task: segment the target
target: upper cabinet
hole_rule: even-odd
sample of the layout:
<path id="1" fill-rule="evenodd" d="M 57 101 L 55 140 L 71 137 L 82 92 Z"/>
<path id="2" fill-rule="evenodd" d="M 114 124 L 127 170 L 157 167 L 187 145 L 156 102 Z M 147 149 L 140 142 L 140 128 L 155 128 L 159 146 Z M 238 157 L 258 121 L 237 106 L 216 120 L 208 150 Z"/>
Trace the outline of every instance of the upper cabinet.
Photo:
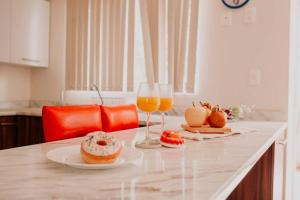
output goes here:
<path id="1" fill-rule="evenodd" d="M 10 23 L 11 25 L 10 18 L 10 8 L 11 8 L 10 4 L 10 0 L 0 0 L 0 61 L 5 62 L 9 62 L 10 60 Z"/>
<path id="2" fill-rule="evenodd" d="M 49 41 L 49 7 L 50 9 L 49 1 L 45 0 L 0 0 L 0 11 L 5 8 L 2 8 L 3 5 L 9 7 L 9 14 L 6 13 L 5 21 L 0 19 L 0 26 L 2 31 L 2 26 L 7 26 L 9 27 L 3 30 L 4 32 L 8 32 L 7 40 L 0 38 L 0 43 L 1 49 L 0 54 L 2 54 L 2 46 L 9 46 L 6 52 L 10 53 L 9 54 L 9 62 L 0 55 L 0 57 L 0 61 L 5 62 L 30 66 L 43 67 L 48 67 Z M 0 15 L 2 19 L 4 14 L 1 12 Z M 7 35 L 6 33 L 0 33 L 2 38 L 2 35 Z M 9 45 L 5 42 L 10 40 Z M 7 25 L 6 21 L 9 21 L 9 25 Z M 4 52 L 2 56 L 6 55 Z"/>

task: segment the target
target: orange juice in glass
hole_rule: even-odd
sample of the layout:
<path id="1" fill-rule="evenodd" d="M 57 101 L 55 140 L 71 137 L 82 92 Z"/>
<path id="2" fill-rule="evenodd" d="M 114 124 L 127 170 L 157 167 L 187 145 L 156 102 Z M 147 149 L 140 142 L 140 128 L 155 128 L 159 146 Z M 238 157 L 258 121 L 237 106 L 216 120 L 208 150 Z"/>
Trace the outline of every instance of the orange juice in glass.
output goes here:
<path id="1" fill-rule="evenodd" d="M 146 137 L 143 141 L 136 143 L 136 147 L 143 148 L 158 148 L 161 146 L 159 140 L 155 140 L 150 138 L 149 133 L 149 122 L 151 113 L 156 111 L 159 109 L 160 101 L 159 94 L 159 90 L 157 84 L 143 83 L 142 82 L 139 86 L 137 98 L 137 107 L 142 111 L 146 113 L 147 113 L 147 117 L 146 126 L 147 126 L 146 133 Z"/>
<path id="2" fill-rule="evenodd" d="M 144 97 L 138 96 L 137 99 L 137 105 L 140 110 L 147 113 L 150 113 L 158 110 L 159 106 L 159 98 L 157 97 Z"/>
<path id="3" fill-rule="evenodd" d="M 160 104 L 159 111 L 161 112 L 162 118 L 162 132 L 164 131 L 165 117 L 165 112 L 166 112 L 170 111 L 173 107 L 173 92 L 172 88 L 170 84 L 160 84 L 159 86 Z"/>
<path id="4" fill-rule="evenodd" d="M 173 105 L 173 99 L 169 97 L 161 97 L 160 100 L 160 104 L 159 111 L 162 112 L 166 112 L 172 109 Z"/>

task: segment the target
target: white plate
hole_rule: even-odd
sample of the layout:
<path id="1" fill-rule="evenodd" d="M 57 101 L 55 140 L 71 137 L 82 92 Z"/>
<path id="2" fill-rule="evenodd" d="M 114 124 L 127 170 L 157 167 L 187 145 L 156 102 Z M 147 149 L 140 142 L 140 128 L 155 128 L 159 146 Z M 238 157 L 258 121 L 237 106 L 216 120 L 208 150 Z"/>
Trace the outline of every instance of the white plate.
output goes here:
<path id="1" fill-rule="evenodd" d="M 118 167 L 127 164 L 133 164 L 137 161 L 143 157 L 143 153 L 137 150 L 132 148 L 124 147 L 120 156 L 114 163 L 108 164 L 88 164 L 84 162 L 81 158 L 80 151 L 80 145 L 72 145 L 74 146 L 70 146 L 58 148 L 51 150 L 46 155 L 48 159 L 54 162 L 70 166 L 71 167 L 82 169 L 110 169 Z"/>
<path id="2" fill-rule="evenodd" d="M 184 146 L 184 144 L 178 145 L 174 144 L 170 144 L 160 141 L 161 145 L 166 146 L 164 147 L 175 148 L 183 148 Z"/>

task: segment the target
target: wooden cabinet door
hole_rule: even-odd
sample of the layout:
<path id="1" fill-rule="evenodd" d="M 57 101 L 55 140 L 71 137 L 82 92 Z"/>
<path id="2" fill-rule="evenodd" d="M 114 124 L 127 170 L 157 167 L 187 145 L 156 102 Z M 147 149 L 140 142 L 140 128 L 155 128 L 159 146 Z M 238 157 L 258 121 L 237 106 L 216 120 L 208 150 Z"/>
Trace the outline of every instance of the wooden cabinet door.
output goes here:
<path id="1" fill-rule="evenodd" d="M 10 60 L 10 23 L 11 25 L 10 18 L 10 0 L 0 0 L 0 62 L 9 62 Z"/>
<path id="2" fill-rule="evenodd" d="M 17 129 L 16 118 L 13 116 L 3 116 L 5 117 L 0 117 L 0 150 L 5 149 L 12 148 L 17 146 Z"/>
<path id="3" fill-rule="evenodd" d="M 18 132 L 17 145 L 19 146 L 23 146 L 42 143 L 44 142 L 43 128 L 42 123 L 42 119 L 41 117 L 27 116 L 18 116 L 17 118 Z"/>
<path id="4" fill-rule="evenodd" d="M 46 67 L 48 66 L 49 38 L 49 7 L 50 9 L 49 1 L 43 0 L 11 0 L 11 7 L 12 13 L 11 18 L 11 62 L 13 63 L 33 66 Z"/>

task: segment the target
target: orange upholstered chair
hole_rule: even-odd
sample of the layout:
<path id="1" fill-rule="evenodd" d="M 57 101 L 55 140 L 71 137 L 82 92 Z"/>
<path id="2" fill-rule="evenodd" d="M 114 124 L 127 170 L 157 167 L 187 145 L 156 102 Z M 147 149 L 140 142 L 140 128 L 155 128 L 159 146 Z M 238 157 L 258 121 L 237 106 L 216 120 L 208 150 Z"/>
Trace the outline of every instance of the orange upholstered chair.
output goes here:
<path id="1" fill-rule="evenodd" d="M 90 132 L 102 130 L 101 112 L 101 108 L 97 105 L 85 105 L 83 106 L 44 106 L 42 112 L 44 135 L 45 141 L 47 142 L 65 139 L 83 136 Z"/>
<path id="2" fill-rule="evenodd" d="M 103 127 L 103 131 L 108 132 L 112 132 L 122 130 L 135 128 L 139 127 L 137 109 L 135 105 L 125 105 L 111 106 L 101 105 L 101 115 Z"/>

